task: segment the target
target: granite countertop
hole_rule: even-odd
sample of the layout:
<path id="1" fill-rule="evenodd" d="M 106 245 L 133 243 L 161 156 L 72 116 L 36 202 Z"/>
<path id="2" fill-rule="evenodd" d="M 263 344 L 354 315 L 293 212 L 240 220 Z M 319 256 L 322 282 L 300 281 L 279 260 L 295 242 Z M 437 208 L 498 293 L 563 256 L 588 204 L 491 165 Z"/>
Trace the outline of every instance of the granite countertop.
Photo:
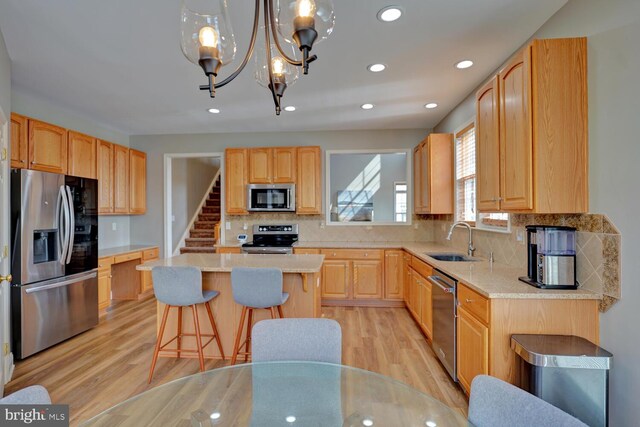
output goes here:
<path id="1" fill-rule="evenodd" d="M 134 252 L 157 248 L 159 245 L 126 245 L 128 246 L 123 246 L 107 248 L 99 248 L 98 253 L 99 258 L 118 255 Z"/>
<path id="2" fill-rule="evenodd" d="M 601 300 L 603 295 L 586 289 L 568 290 L 555 290 L 539 289 L 519 281 L 518 277 L 527 275 L 522 269 L 494 262 L 492 266 L 487 259 L 477 258 L 477 262 L 453 262 L 439 261 L 424 254 L 434 252 L 459 253 L 459 251 L 437 243 L 405 242 L 318 242 L 307 241 L 298 243 L 295 247 L 304 248 L 354 248 L 389 249 L 394 248 L 407 250 L 411 254 L 446 273 L 486 297 L 491 298 L 526 299 L 588 299 Z"/>
<path id="3" fill-rule="evenodd" d="M 138 266 L 138 270 L 147 271 L 156 266 L 191 266 L 199 268 L 202 272 L 231 272 L 232 268 L 236 267 L 275 268 L 281 269 L 284 273 L 317 273 L 321 270 L 324 259 L 324 255 L 301 255 L 257 254 L 210 254 L 188 253 L 169 258 L 147 262 Z"/>

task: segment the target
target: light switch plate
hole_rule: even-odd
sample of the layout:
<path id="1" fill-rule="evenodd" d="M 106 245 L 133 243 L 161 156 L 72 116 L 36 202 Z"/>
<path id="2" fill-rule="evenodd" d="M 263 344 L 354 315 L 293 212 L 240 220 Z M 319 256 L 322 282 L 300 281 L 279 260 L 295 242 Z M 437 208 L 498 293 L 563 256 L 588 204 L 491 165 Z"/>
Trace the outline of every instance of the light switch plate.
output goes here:
<path id="1" fill-rule="evenodd" d="M 112 222 L 112 231 L 116 231 L 117 229 L 117 224 L 116 222 Z"/>
<path id="2" fill-rule="evenodd" d="M 227 230 L 231 230 L 231 223 L 230 221 L 226 221 L 225 224 L 225 229 Z"/>
<path id="3" fill-rule="evenodd" d="M 517 241 L 524 245 L 524 231 L 522 230 L 517 230 L 516 233 L 516 241 Z"/>

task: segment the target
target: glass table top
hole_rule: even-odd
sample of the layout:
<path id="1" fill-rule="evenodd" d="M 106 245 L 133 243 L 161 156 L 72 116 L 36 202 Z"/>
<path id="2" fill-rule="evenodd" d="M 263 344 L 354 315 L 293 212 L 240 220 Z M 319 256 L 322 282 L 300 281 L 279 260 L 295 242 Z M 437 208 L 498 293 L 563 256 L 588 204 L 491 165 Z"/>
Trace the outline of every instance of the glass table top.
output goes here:
<path id="1" fill-rule="evenodd" d="M 415 426 L 426 427 L 469 426 L 468 421 L 459 413 L 433 398 L 400 382 L 372 372 L 346 366 L 313 362 L 271 362 L 237 365 L 203 372 L 162 385 L 134 397 L 81 424 L 83 426 L 191 426 L 195 427 L 224 426 L 358 426 Z"/>

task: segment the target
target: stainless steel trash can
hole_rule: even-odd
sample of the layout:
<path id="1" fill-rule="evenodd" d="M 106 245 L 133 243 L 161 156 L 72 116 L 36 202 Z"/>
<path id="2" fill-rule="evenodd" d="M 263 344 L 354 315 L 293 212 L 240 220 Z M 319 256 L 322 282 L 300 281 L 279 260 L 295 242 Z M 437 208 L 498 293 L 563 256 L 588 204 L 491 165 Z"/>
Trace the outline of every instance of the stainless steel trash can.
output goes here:
<path id="1" fill-rule="evenodd" d="M 611 353 L 583 338 L 575 336 L 518 334 L 511 337 L 511 347 L 520 358 L 518 374 L 520 387 L 572 415 L 590 426 L 608 426 L 608 411 L 609 371 L 613 357 Z"/>

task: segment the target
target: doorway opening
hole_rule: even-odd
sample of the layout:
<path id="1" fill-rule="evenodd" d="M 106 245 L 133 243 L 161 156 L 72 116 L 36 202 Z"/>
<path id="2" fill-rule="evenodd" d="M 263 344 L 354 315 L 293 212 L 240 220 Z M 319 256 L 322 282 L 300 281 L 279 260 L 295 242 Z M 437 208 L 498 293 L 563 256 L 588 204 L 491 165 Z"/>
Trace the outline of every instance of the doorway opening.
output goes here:
<path id="1" fill-rule="evenodd" d="M 222 224 L 224 211 L 223 200 L 222 180 L 223 172 L 223 153 L 166 153 L 164 159 L 164 257 L 171 257 L 181 253 L 194 252 L 214 252 L 214 246 L 224 228 L 218 225 Z"/>

